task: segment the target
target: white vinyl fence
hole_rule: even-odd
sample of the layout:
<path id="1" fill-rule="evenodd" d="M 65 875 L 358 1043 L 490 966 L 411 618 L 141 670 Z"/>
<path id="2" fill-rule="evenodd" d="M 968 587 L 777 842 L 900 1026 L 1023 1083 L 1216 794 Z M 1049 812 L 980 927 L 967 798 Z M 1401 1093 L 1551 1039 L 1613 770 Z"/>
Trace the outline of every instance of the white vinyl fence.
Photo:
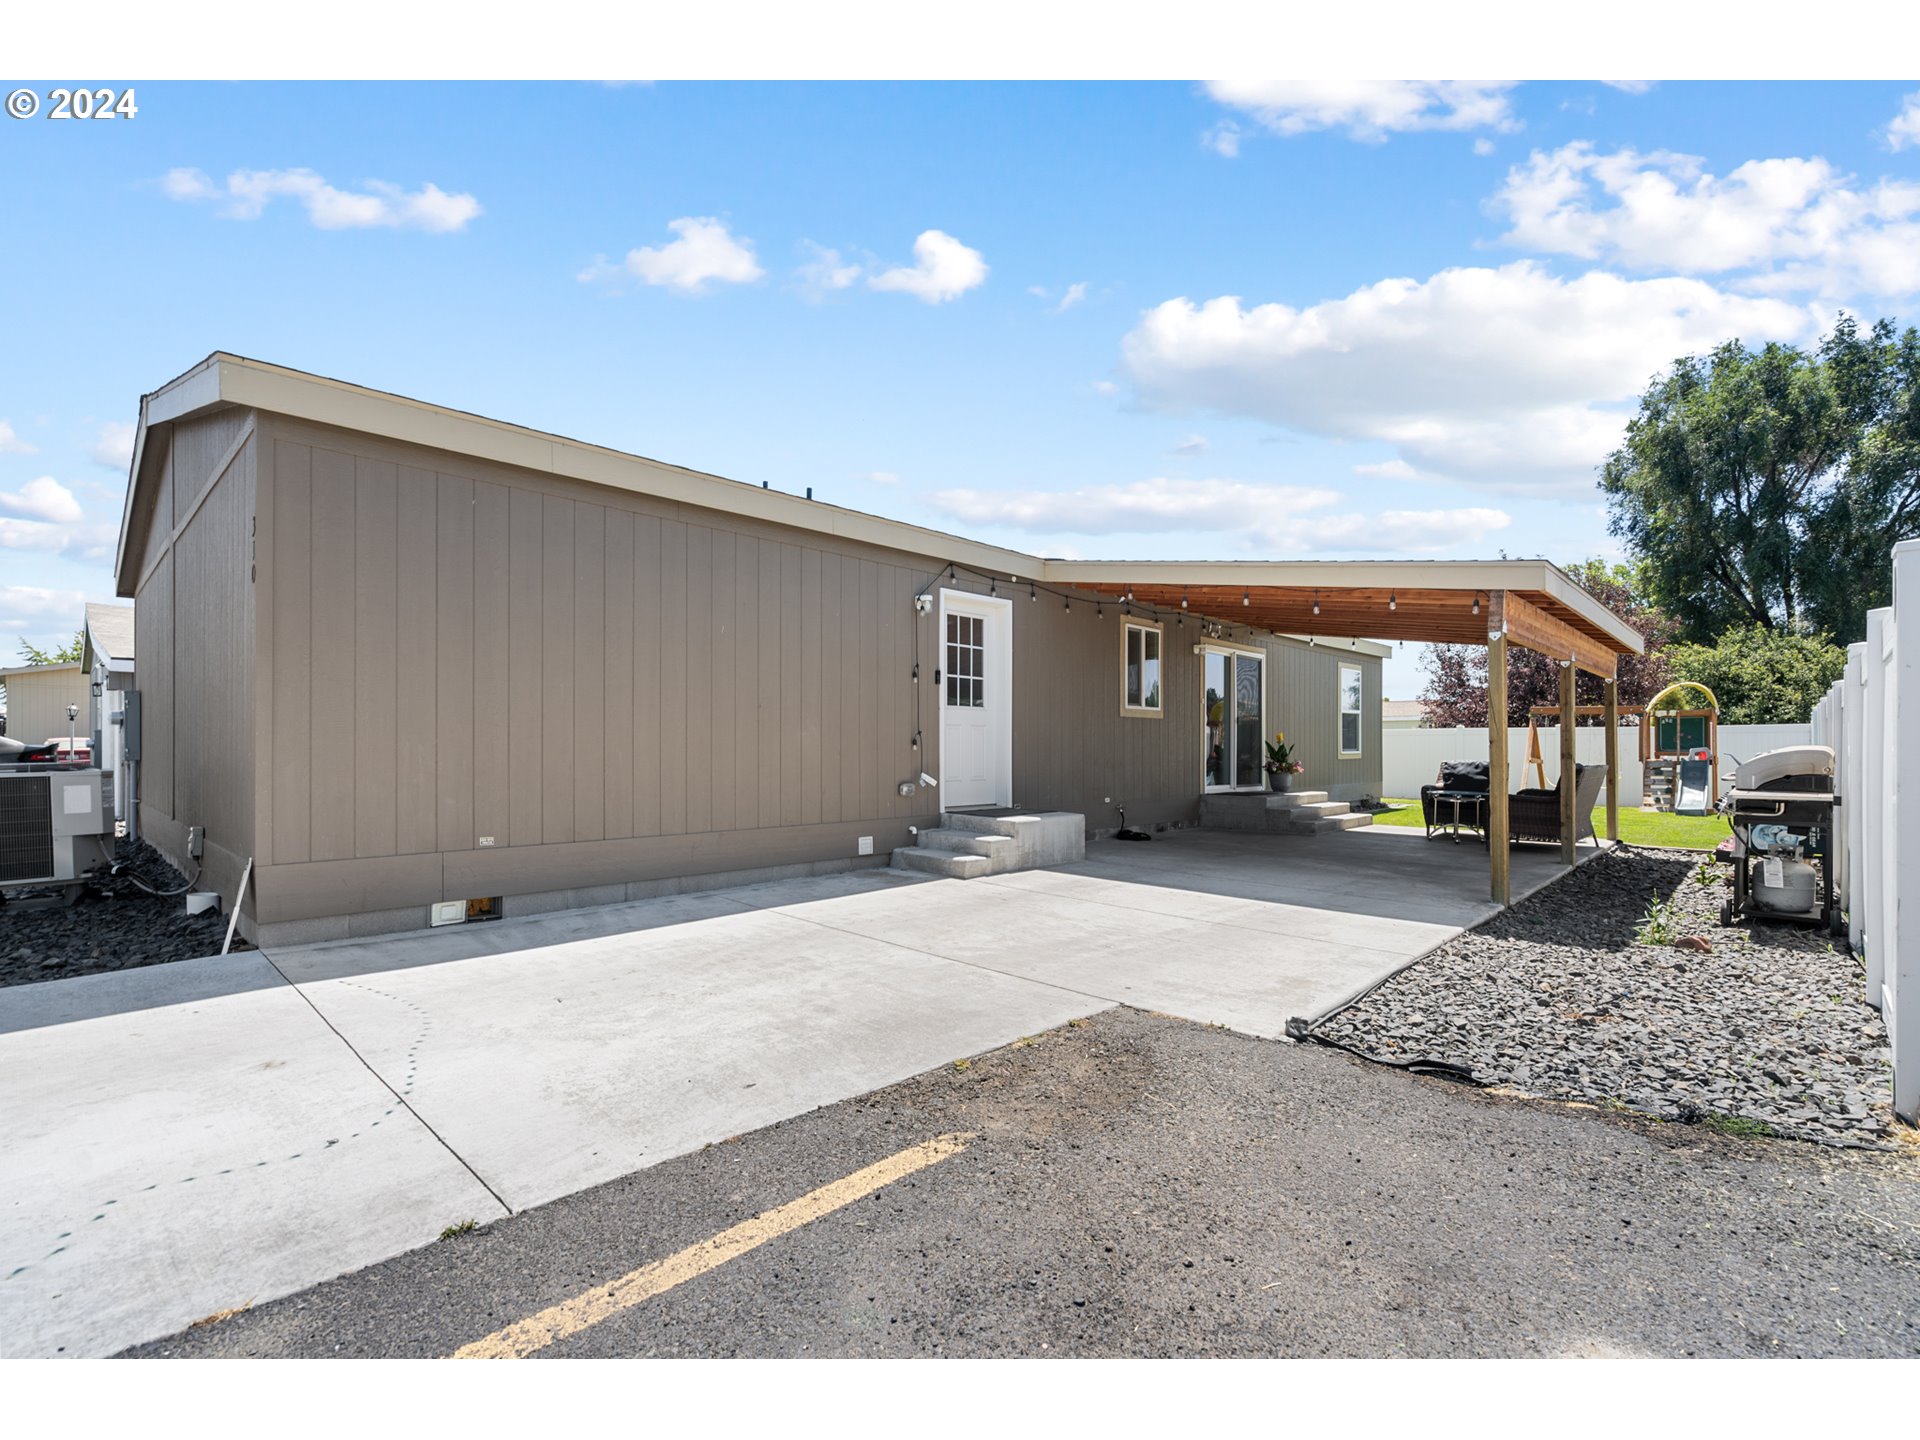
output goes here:
<path id="1" fill-rule="evenodd" d="M 1476 728 L 1383 730 L 1383 796 L 1416 798 L 1422 785 L 1432 784 L 1443 761 L 1487 759 L 1486 731 Z M 1774 748 L 1811 743 L 1809 724 L 1720 726 L 1718 767 L 1721 775 L 1729 775 L 1737 762 Z M 1621 770 L 1619 794 L 1623 805 L 1638 806 L 1643 782 L 1637 728 L 1621 727 L 1618 748 Z M 1539 784 L 1534 772 L 1521 773 L 1527 747 L 1526 726 L 1509 729 L 1508 746 L 1513 789 Z M 1604 730 L 1597 725 L 1576 730 L 1576 760 L 1583 765 L 1604 761 Z M 1557 782 L 1559 746 L 1558 725 L 1541 725 L 1539 733 L 1549 787 Z"/>
<path id="2" fill-rule="evenodd" d="M 1847 911 L 1850 941 L 1864 960 L 1866 998 L 1883 1016 L 1892 1046 L 1894 1110 L 1906 1120 L 1920 1124 L 1920 915 L 1903 917 L 1899 903 L 1903 889 L 1911 893 L 1920 878 L 1920 540 L 1907 540 L 1893 547 L 1893 606 L 1869 611 L 1866 642 L 1850 646 L 1845 673 L 1811 715 L 1813 742 L 1836 749 L 1841 821 L 1835 879 Z M 1903 716 L 1898 705 L 1903 692 L 1917 701 Z"/>

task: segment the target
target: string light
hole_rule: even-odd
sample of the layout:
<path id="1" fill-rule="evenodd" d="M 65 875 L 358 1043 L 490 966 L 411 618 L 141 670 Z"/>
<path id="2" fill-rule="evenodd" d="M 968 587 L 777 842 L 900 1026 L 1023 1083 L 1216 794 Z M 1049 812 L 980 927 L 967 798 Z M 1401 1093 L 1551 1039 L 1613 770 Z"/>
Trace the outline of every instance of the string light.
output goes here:
<path id="1" fill-rule="evenodd" d="M 1388 610 L 1393 611 L 1397 610 L 1397 594 L 1394 592 L 1390 592 L 1389 605 Z"/>
<path id="2" fill-rule="evenodd" d="M 1480 612 L 1480 603 L 1479 592 L 1475 592 L 1473 599 L 1471 610 L 1472 614 L 1477 616 Z"/>
<path id="3" fill-rule="evenodd" d="M 1183 587 L 1183 595 L 1181 603 L 1182 610 L 1186 610 L 1189 606 L 1188 591 L 1186 587 Z"/>
<path id="4" fill-rule="evenodd" d="M 1312 614 L 1316 616 L 1320 615 L 1320 605 L 1317 590 L 1315 590 L 1312 606 Z"/>
<path id="5" fill-rule="evenodd" d="M 1037 588 L 1030 581 L 1030 595 L 1029 593 L 1030 602 L 1037 601 Z"/>
<path id="6" fill-rule="evenodd" d="M 1250 592 L 1243 589 L 1243 608 L 1250 607 Z"/>

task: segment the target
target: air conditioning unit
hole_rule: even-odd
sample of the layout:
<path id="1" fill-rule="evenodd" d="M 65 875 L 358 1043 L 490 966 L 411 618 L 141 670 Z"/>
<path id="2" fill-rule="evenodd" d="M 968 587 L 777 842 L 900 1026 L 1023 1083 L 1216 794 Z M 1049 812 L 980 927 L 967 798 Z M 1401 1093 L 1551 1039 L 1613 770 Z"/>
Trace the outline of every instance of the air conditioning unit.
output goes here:
<path id="1" fill-rule="evenodd" d="M 0 885 L 51 884 L 80 881 L 92 870 L 111 864 L 111 820 L 103 802 L 101 772 L 96 769 L 0 772 Z"/>

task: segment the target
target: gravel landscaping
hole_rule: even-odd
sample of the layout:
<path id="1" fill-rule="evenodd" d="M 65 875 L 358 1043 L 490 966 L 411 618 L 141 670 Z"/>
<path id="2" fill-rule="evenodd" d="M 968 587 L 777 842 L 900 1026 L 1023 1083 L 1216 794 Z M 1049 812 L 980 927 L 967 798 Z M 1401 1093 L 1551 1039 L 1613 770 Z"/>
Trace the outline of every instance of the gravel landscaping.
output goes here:
<path id="1" fill-rule="evenodd" d="M 1820 930 L 1784 925 L 1718 925 L 1726 868 L 1716 865 L 1702 884 L 1699 855 L 1669 850 L 1622 850 L 1591 860 L 1533 897 L 1444 946 L 1314 1028 L 1311 1035 L 1393 1064 L 1432 1062 L 1436 1070 L 1466 1071 L 1478 1083 L 1749 1134 L 1771 1133 L 1832 1143 L 1874 1144 L 1891 1130 L 1890 1050 L 1883 1021 L 1865 1002 L 1861 965 Z M 1705 937 L 1710 952 L 1638 941 L 1653 900 L 1666 904 L 1671 936 Z"/>
<path id="2" fill-rule="evenodd" d="M 217 954 L 224 940 L 228 917 L 213 911 L 187 917 L 183 896 L 152 896 L 134 883 L 134 876 L 158 890 L 177 890 L 185 878 L 148 844 L 119 839 L 115 859 L 127 863 L 129 872 L 89 886 L 75 905 L 36 909 L 23 904 L 33 892 L 17 891 L 0 912 L 0 988 Z M 251 948 L 236 934 L 234 950 Z"/>

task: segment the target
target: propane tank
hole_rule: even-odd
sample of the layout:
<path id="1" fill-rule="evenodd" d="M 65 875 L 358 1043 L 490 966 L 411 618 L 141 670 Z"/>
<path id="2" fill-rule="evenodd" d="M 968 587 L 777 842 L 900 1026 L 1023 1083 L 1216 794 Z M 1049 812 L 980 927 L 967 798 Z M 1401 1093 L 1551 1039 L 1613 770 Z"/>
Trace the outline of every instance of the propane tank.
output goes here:
<path id="1" fill-rule="evenodd" d="M 1752 890 L 1755 904 L 1759 908 L 1779 913 L 1804 913 L 1813 910 L 1817 903 L 1816 869 L 1811 863 L 1799 859 L 1780 856 L 1767 856 L 1754 863 Z"/>

